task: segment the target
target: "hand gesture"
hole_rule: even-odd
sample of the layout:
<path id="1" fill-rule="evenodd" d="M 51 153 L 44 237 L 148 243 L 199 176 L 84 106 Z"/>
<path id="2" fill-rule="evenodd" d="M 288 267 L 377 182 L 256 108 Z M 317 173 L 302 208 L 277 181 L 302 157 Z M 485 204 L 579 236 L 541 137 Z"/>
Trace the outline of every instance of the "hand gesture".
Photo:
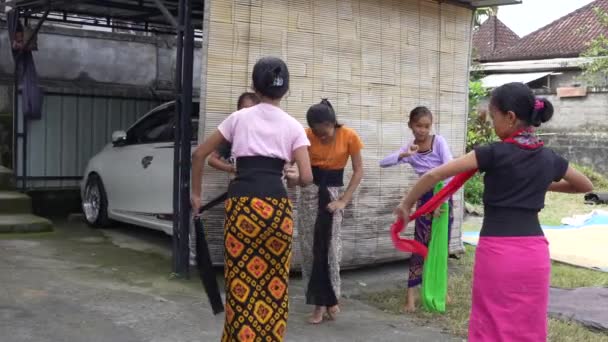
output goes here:
<path id="1" fill-rule="evenodd" d="M 399 159 L 403 159 L 411 156 L 417 153 L 419 149 L 419 146 L 415 144 L 413 144 L 409 146 L 408 151 L 400 153 L 399 158 Z"/>
<path id="2" fill-rule="evenodd" d="M 191 204 L 192 212 L 194 216 L 198 216 L 199 215 L 199 211 L 201 207 L 201 197 L 193 194 L 191 196 Z"/>
<path id="3" fill-rule="evenodd" d="M 292 187 L 298 184 L 299 178 L 299 171 L 298 167 L 294 164 L 286 164 L 283 171 L 285 179 L 287 180 L 288 186 Z"/>
<path id="4" fill-rule="evenodd" d="M 327 209 L 332 213 L 333 213 L 339 210 L 342 210 L 346 207 L 346 203 L 342 200 L 337 200 L 328 204 Z"/>
<path id="5" fill-rule="evenodd" d="M 400 203 L 394 210 L 394 214 L 396 215 L 398 219 L 402 219 L 404 220 L 404 224 L 406 227 L 409 222 L 410 213 L 411 209 L 406 206 L 402 203 Z"/>
<path id="6" fill-rule="evenodd" d="M 442 208 L 440 207 L 438 208 L 434 211 L 433 216 L 435 218 L 437 218 L 441 216 L 442 213 L 443 215 L 444 210 L 440 209 Z"/>

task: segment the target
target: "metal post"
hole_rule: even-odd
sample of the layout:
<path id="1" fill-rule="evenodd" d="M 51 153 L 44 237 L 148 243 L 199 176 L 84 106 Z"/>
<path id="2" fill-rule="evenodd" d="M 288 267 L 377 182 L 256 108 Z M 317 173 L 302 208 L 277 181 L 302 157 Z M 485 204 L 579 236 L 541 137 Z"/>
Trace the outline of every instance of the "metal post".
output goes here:
<path id="1" fill-rule="evenodd" d="M 21 189 L 24 193 L 27 189 L 27 159 L 28 161 L 27 151 L 28 119 L 22 111 L 21 116 L 21 120 L 22 130 L 19 134 L 19 108 L 18 104 L 19 100 L 19 68 L 18 66 L 23 54 L 30 46 L 31 42 L 37 35 L 43 24 L 51 11 L 48 7 L 42 16 L 39 20 L 32 34 L 24 43 L 23 50 L 16 54 L 14 61 L 15 65 L 14 72 L 14 88 L 13 121 L 14 131 L 13 164 L 15 169 L 14 172 L 18 176 L 17 168 L 18 169 L 17 157 L 19 145 L 18 144 L 18 138 L 21 138 L 21 145 L 22 155 L 21 161 L 22 165 L 21 170 Z"/>
<path id="2" fill-rule="evenodd" d="M 18 113 L 19 107 L 18 102 L 19 98 L 18 94 L 19 90 L 19 82 L 18 71 L 17 54 L 12 50 L 13 38 L 9 35 L 9 44 L 11 44 L 11 51 L 13 54 L 14 67 L 13 80 L 13 101 L 12 105 L 13 109 L 13 134 L 12 138 L 13 142 L 12 149 L 12 159 L 11 166 L 16 179 L 19 175 L 18 173 L 19 163 L 19 147 L 18 149 L 20 135 L 19 130 L 19 126 Z M 15 10 L 17 17 L 17 22 L 19 17 L 19 11 Z"/>
<path id="3" fill-rule="evenodd" d="M 14 174 L 17 178 L 19 176 L 18 172 L 19 154 L 19 139 L 21 135 L 19 131 L 19 118 L 18 114 L 19 106 L 18 102 L 19 100 L 19 87 L 18 66 L 17 61 L 18 60 L 14 59 L 14 65 L 13 94 L 13 147 L 12 166 Z"/>
<path id="4" fill-rule="evenodd" d="M 22 192 L 26 193 L 27 187 L 27 147 L 28 125 L 28 120 L 25 115 L 22 108 L 21 116 L 22 130 L 21 136 L 22 142 L 22 180 L 21 184 Z M 19 94 L 19 89 L 17 86 L 17 94 Z"/>
<path id="5" fill-rule="evenodd" d="M 184 0 L 185 5 L 184 16 L 184 33 L 182 71 L 182 96 L 180 118 L 181 131 L 180 142 L 180 221 L 179 227 L 183 238 L 180 251 L 182 260 L 185 260 L 184 268 L 186 277 L 189 277 L 189 242 L 191 218 L 190 193 L 191 149 L 192 126 L 191 128 L 192 106 L 193 79 L 194 39 L 194 30 L 192 24 L 192 0 Z"/>
<path id="6" fill-rule="evenodd" d="M 14 88 L 13 97 L 13 165 L 15 177 L 18 181 L 19 177 L 19 162 L 21 162 L 21 189 L 24 193 L 26 189 L 27 163 L 27 157 L 26 152 L 27 138 L 26 133 L 27 121 L 23 114 L 20 121 L 19 108 L 19 95 L 20 91 L 19 72 L 20 71 L 19 66 L 22 56 L 22 52 L 15 53 L 13 50 L 14 71 L 13 88 Z M 19 158 L 19 139 L 21 139 L 21 158 Z M 19 21 L 19 10 L 15 10 L 17 17 L 16 21 Z M 20 123 L 22 127 L 20 131 Z M 29 39 L 26 43 L 29 44 Z"/>
<path id="7" fill-rule="evenodd" d="M 179 0 L 177 35 L 176 40 L 176 59 L 175 90 L 175 133 L 174 142 L 173 207 L 173 241 L 172 250 L 173 262 L 172 266 L 173 272 L 178 277 L 183 276 L 188 272 L 189 260 L 182 260 L 182 249 L 189 250 L 188 242 L 183 240 L 189 238 L 189 234 L 182 234 L 181 219 L 182 214 L 180 177 L 181 173 L 180 163 L 181 155 L 181 139 L 182 133 L 180 119 L 183 105 L 182 104 L 182 83 L 183 75 L 182 71 L 183 59 L 184 18 L 185 0 Z"/>

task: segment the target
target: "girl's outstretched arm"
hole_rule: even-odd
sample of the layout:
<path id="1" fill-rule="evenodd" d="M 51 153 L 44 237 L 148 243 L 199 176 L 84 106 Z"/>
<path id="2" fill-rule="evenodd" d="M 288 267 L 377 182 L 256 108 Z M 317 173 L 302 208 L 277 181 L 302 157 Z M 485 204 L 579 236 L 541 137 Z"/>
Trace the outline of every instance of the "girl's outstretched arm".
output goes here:
<path id="1" fill-rule="evenodd" d="M 382 159 L 379 163 L 380 167 L 385 168 L 394 166 L 400 164 L 404 164 L 409 162 L 408 158 L 417 152 L 417 148 L 413 149 L 411 144 L 402 147 L 402 148 L 395 152 Z"/>
<path id="2" fill-rule="evenodd" d="M 398 216 L 403 218 L 407 221 L 411 210 L 414 205 L 422 195 L 429 191 L 440 181 L 454 176 L 461 173 L 478 168 L 478 165 L 476 155 L 474 151 L 451 161 L 426 173 L 420 179 L 406 195 L 397 209 L 396 212 Z"/>
<path id="3" fill-rule="evenodd" d="M 552 183 L 549 187 L 549 191 L 557 192 L 570 193 L 585 193 L 593 191 L 593 185 L 589 179 L 583 174 L 577 170 L 569 166 L 562 180 Z"/>

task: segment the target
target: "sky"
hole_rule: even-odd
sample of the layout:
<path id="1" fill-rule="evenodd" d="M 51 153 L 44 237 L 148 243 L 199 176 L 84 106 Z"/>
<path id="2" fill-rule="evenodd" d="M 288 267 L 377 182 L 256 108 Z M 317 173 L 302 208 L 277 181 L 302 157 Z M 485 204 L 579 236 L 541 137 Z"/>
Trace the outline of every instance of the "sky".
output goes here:
<path id="1" fill-rule="evenodd" d="M 511 5 L 499 7 L 498 18 L 513 30 L 517 34 L 522 37 L 579 8 L 593 2 L 593 0 L 523 0 L 522 5 Z"/>

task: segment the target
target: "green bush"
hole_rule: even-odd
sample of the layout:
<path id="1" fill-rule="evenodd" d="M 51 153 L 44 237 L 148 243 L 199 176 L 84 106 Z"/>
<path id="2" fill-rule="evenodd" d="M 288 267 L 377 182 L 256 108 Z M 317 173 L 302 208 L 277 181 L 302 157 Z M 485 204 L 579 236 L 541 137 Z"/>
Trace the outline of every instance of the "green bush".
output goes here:
<path id="1" fill-rule="evenodd" d="M 481 174 L 477 173 L 465 184 L 464 191 L 465 202 L 476 205 L 481 205 L 483 201 L 483 193 L 484 189 L 483 178 Z"/>
<path id="2" fill-rule="evenodd" d="M 494 130 L 492 123 L 487 120 L 484 115 L 474 114 L 470 115 L 468 120 L 467 139 L 466 148 L 467 152 L 472 151 L 476 147 L 480 145 L 485 145 L 492 142 L 497 141 L 497 137 Z"/>
<path id="3" fill-rule="evenodd" d="M 467 152 L 471 151 L 477 146 L 486 144 L 497 140 L 492 123 L 487 117 L 486 110 L 478 112 L 479 103 L 488 95 L 487 91 L 478 80 L 471 80 L 469 84 L 469 106 L 470 110 L 467 125 L 467 131 L 466 148 Z"/>

